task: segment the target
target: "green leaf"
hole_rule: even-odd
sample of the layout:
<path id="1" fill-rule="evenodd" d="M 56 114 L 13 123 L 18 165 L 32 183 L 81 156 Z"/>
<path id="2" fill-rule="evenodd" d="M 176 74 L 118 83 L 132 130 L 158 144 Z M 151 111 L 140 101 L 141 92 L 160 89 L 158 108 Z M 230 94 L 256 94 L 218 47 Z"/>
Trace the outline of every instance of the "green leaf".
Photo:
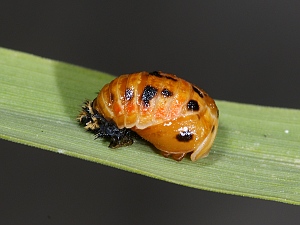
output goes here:
<path id="1" fill-rule="evenodd" d="M 0 137 L 4 139 L 33 146 L 115 167 L 166 181 L 200 189 L 284 202 L 300 205 L 300 111 L 296 110 L 266 107 L 220 101 L 216 101 L 220 111 L 220 124 L 216 140 L 208 157 L 193 163 L 188 157 L 179 162 L 162 157 L 151 145 L 143 141 L 137 141 L 131 146 L 113 150 L 108 148 L 108 143 L 101 139 L 94 140 L 93 134 L 87 132 L 77 123 L 76 118 L 85 99 L 94 99 L 98 91 L 114 77 L 107 74 L 27 54 L 0 48 Z"/>

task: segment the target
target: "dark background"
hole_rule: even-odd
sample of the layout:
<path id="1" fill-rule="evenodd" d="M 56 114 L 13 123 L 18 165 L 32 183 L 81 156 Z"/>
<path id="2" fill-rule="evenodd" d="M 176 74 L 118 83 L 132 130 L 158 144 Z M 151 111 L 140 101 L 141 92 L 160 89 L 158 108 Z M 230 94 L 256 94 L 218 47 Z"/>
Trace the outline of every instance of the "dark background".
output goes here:
<path id="1" fill-rule="evenodd" d="M 148 71 L 161 70 L 181 76 L 203 88 L 216 99 L 280 107 L 299 108 L 300 60 L 300 0 L 286 1 L 237 0 L 231 1 L 132 1 L 62 1 L 32 1 L 2 1 L 0 9 L 0 46 L 22 51 L 103 71 L 116 75 L 144 70 Z M 281 203 L 201 191 L 164 182 L 93 163 L 1 140 L 0 171 L 0 224 L 173 224 L 299 224 L 300 218 L 299 207 Z"/>

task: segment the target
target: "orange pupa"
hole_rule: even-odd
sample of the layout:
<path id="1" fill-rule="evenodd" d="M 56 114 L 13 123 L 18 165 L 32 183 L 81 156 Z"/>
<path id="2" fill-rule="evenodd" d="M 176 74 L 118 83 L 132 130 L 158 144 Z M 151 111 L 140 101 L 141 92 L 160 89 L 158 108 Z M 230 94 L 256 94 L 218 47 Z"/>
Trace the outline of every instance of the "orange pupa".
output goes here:
<path id="1" fill-rule="evenodd" d="M 172 74 L 164 73 L 160 71 L 155 71 L 151 73 L 143 72 L 121 75 L 104 86 L 94 100 L 86 102 L 78 118 L 79 122 L 84 125 L 86 129 L 94 132 L 97 137 L 105 137 L 111 140 L 109 147 L 114 148 L 133 144 L 134 133 L 151 143 L 166 157 L 170 156 L 179 162 L 187 153 L 191 153 L 190 157 L 193 162 L 208 155 L 217 133 L 218 125 L 219 111 L 214 101 L 205 91 L 186 81 Z"/>

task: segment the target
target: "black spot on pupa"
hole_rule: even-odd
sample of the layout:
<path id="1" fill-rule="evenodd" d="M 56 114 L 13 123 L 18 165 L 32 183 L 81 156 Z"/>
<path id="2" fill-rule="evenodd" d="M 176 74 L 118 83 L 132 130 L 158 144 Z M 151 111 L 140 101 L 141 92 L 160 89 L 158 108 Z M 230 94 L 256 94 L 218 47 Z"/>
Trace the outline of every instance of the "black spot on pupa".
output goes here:
<path id="1" fill-rule="evenodd" d="M 202 98 L 204 97 L 203 94 L 197 87 L 193 86 L 193 90 Z"/>
<path id="2" fill-rule="evenodd" d="M 166 78 L 174 81 L 176 81 L 178 80 L 174 78 L 169 76 L 166 76 Z"/>
<path id="3" fill-rule="evenodd" d="M 164 75 L 161 74 L 160 71 L 152 71 L 154 72 L 150 72 L 149 74 L 160 78 L 166 77 L 164 78 L 170 79 L 174 81 L 176 81 L 178 80 L 170 76 Z"/>
<path id="4" fill-rule="evenodd" d="M 144 89 L 142 95 L 142 100 L 143 104 L 145 107 L 149 107 L 150 105 L 149 101 L 157 94 L 157 89 L 149 85 L 147 85 Z"/>
<path id="5" fill-rule="evenodd" d="M 187 104 L 187 109 L 193 111 L 198 111 L 199 110 L 199 106 L 198 102 L 194 100 L 190 100 Z"/>
<path id="6" fill-rule="evenodd" d="M 169 97 L 173 95 L 173 93 L 167 89 L 165 87 L 161 92 L 161 94 L 165 97 Z"/>
<path id="7" fill-rule="evenodd" d="M 134 93 L 132 89 L 130 88 L 126 88 L 125 93 L 125 100 L 127 101 L 131 100 L 134 96 Z"/>
<path id="8" fill-rule="evenodd" d="M 192 131 L 191 133 L 188 129 L 187 131 L 181 131 L 177 136 L 176 134 L 176 139 L 180 142 L 189 142 L 193 137 Z"/>
<path id="9" fill-rule="evenodd" d="M 114 102 L 114 97 L 113 93 L 110 93 L 110 99 L 111 103 Z"/>
<path id="10" fill-rule="evenodd" d="M 160 73 L 159 71 L 152 71 L 154 72 L 150 72 L 149 74 L 155 76 L 162 78 L 163 77 Z"/>
<path id="11" fill-rule="evenodd" d="M 211 132 L 212 134 L 214 132 L 215 128 L 215 126 L 213 126 Z"/>

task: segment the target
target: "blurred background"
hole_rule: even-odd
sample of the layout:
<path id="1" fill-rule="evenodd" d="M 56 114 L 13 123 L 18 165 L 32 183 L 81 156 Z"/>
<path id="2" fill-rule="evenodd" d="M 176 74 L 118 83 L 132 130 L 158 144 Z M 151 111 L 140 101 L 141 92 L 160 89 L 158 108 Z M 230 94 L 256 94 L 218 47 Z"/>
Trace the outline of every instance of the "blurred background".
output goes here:
<path id="1" fill-rule="evenodd" d="M 239 0 L 227 1 L 195 1 L 191 0 L 179 1 L 112 1 L 25 1 L 3 0 L 0 9 L 0 46 L 70 63 L 117 75 L 144 70 L 148 71 L 159 70 L 176 74 L 203 88 L 215 99 L 278 107 L 299 108 L 300 60 L 300 0 L 280 1 Z M 93 163 L 6 141 L 0 139 L 0 224 L 173 224 L 299 224 L 300 218 L 299 207 L 281 203 L 221 194 L 193 189 L 172 184 Z"/>

